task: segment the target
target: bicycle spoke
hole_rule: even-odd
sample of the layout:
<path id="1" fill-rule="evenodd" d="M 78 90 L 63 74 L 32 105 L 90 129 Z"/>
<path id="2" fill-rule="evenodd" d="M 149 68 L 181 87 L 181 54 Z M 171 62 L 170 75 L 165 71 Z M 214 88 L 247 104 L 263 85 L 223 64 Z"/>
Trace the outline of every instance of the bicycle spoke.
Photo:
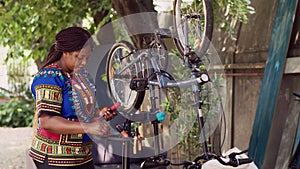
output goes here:
<path id="1" fill-rule="evenodd" d="M 175 15 L 174 19 L 176 34 L 177 32 L 178 39 L 174 39 L 176 46 L 181 54 L 186 56 L 193 52 L 194 52 L 199 56 L 197 57 L 202 57 L 205 53 L 209 46 L 210 41 L 212 34 L 213 15 L 211 5 L 211 1 L 207 0 L 199 0 L 189 1 L 179 0 L 175 0 L 175 4 L 174 9 Z"/>

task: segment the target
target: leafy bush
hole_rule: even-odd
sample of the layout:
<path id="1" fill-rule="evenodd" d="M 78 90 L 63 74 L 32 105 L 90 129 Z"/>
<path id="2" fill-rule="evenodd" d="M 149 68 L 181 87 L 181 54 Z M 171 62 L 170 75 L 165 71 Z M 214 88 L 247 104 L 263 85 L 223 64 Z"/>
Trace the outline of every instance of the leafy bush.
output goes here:
<path id="1" fill-rule="evenodd" d="M 34 115 L 34 104 L 32 99 L 27 99 L 24 97 L 13 97 L 7 102 L 1 103 L 0 106 L 0 126 L 5 127 L 27 127 L 32 125 L 32 123 Z"/>
<path id="2" fill-rule="evenodd" d="M 0 87 L 0 98 L 3 100 L 0 103 L 0 127 L 24 127 L 31 126 L 33 120 L 34 112 L 34 106 L 32 95 L 30 89 L 30 82 L 32 78 L 31 72 L 29 70 L 31 63 L 30 61 L 24 62 L 24 59 L 15 59 L 9 58 L 3 63 L 6 65 L 8 81 L 7 80 L 8 85 L 8 89 Z"/>
<path id="3" fill-rule="evenodd" d="M 167 97 L 165 101 L 161 106 L 165 108 L 165 111 L 169 114 L 171 123 L 175 123 L 177 127 L 174 134 L 177 136 L 179 141 L 177 145 L 181 154 L 179 158 L 193 160 L 197 156 L 202 153 L 203 153 L 202 144 L 203 139 L 200 133 L 197 118 L 197 114 L 194 109 L 191 105 L 194 101 L 193 90 L 190 86 L 186 88 L 182 88 L 168 89 Z M 200 93 L 199 98 L 202 102 L 202 112 L 204 123 L 208 123 L 208 127 L 206 133 L 206 140 L 208 145 L 209 151 L 213 151 L 214 146 L 219 147 L 212 144 L 218 144 L 212 142 L 214 135 L 212 135 L 216 125 L 220 124 L 214 122 L 219 122 L 220 117 L 220 113 L 222 113 L 221 101 L 218 94 L 218 90 L 219 90 L 225 86 L 222 85 L 224 81 L 222 74 L 218 75 L 213 71 L 207 72 L 206 64 L 210 63 L 206 55 L 201 58 L 203 62 L 199 65 L 199 69 L 204 73 L 205 72 L 210 73 L 210 77 L 213 82 L 208 83 L 200 86 Z M 185 65 L 174 62 L 172 66 L 173 71 L 172 74 L 176 80 L 181 80 L 186 79 L 191 76 L 191 72 Z M 175 57 L 180 58 L 181 56 L 177 50 L 174 50 L 169 53 L 171 56 L 169 57 Z"/>

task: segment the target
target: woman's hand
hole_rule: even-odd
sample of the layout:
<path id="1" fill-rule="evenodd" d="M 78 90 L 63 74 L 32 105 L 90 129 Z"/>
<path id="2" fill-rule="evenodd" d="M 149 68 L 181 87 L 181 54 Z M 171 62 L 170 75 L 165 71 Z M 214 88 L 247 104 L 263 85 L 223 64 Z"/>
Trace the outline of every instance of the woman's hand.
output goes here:
<path id="1" fill-rule="evenodd" d="M 99 116 L 102 117 L 107 121 L 108 121 L 112 119 L 116 116 L 117 116 L 117 113 L 115 112 L 110 110 L 110 108 L 106 107 L 102 107 L 104 108 L 99 109 Z"/>
<path id="2" fill-rule="evenodd" d="M 101 135 L 105 137 L 108 137 L 110 133 L 110 128 L 108 124 L 103 121 L 100 120 L 100 118 L 95 118 L 89 123 L 85 123 L 84 122 L 83 127 L 85 131 L 85 133 L 95 135 Z"/>
<path id="3" fill-rule="evenodd" d="M 72 121 L 70 121 L 60 116 L 53 116 L 45 114 L 42 114 L 39 118 L 40 124 L 39 122 L 39 127 L 40 127 L 49 131 L 52 132 L 60 134 L 73 134 L 84 133 L 96 135 L 109 136 L 110 132 L 110 128 L 108 124 L 103 120 L 99 120 L 101 119 L 101 117 L 95 118 L 90 122 L 88 123 Z"/>

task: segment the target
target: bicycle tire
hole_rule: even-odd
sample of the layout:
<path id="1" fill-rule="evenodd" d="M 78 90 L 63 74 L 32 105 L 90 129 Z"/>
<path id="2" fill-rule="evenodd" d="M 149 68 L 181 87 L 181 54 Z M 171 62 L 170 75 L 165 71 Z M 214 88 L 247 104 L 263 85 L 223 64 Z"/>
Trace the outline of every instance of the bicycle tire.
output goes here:
<path id="1" fill-rule="evenodd" d="M 108 89 L 109 91 L 109 95 L 114 102 L 118 102 L 122 105 L 118 109 L 118 111 L 125 114 L 129 114 L 137 111 L 140 107 L 143 101 L 145 95 L 145 91 L 137 91 L 131 90 L 129 86 L 130 82 L 133 77 L 140 77 L 140 70 L 137 63 L 133 64 L 121 74 L 116 74 L 117 71 L 126 66 L 128 66 L 131 61 L 135 58 L 134 51 L 135 49 L 133 45 L 127 41 L 121 41 L 116 43 L 112 47 L 109 52 L 108 57 L 106 64 L 106 73 Z M 122 56 L 122 61 L 121 59 Z"/>
<path id="2" fill-rule="evenodd" d="M 174 18 L 173 22 L 174 22 L 175 35 L 174 42 L 176 47 L 181 55 L 182 56 L 187 55 L 187 51 L 185 51 L 185 47 L 190 48 L 193 52 L 189 54 L 192 60 L 197 58 L 192 54 L 196 54 L 196 57 L 200 58 L 205 55 L 209 47 L 211 41 L 213 30 L 213 11 L 212 4 L 211 0 L 195 0 L 191 2 L 181 2 L 184 0 L 174 0 Z M 185 31 L 182 22 L 182 18 L 189 15 L 190 17 L 188 24 L 189 29 L 187 33 L 188 37 L 184 36 Z M 205 16 L 197 19 L 192 19 L 191 15 L 192 16 Z"/>

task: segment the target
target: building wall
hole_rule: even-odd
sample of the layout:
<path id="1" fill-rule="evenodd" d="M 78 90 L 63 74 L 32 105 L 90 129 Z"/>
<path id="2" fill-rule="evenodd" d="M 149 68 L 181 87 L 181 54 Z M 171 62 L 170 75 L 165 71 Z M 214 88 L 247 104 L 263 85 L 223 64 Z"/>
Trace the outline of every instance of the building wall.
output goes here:
<path id="1" fill-rule="evenodd" d="M 1 78 L 0 84 L 0 88 L 2 88 L 6 89 L 10 91 L 14 91 L 15 90 L 14 85 L 18 86 L 17 85 L 15 81 L 15 84 L 9 83 L 9 78 L 7 74 L 9 72 L 8 69 L 10 68 L 14 69 L 18 69 L 19 70 L 15 70 L 17 74 L 15 75 L 16 79 L 21 78 L 22 78 L 23 76 L 27 76 L 22 80 L 23 82 L 28 80 L 29 82 L 27 87 L 30 87 L 32 78 L 32 75 L 37 72 L 37 67 L 33 60 L 31 59 L 27 60 L 25 64 L 24 61 L 20 59 L 15 59 L 9 63 L 10 64 L 5 63 L 6 53 L 7 55 L 8 48 L 6 48 L 0 47 L 0 80 Z M 8 65 L 12 66 L 13 67 L 8 67 Z M 20 76 L 21 74 L 21 77 L 16 77 L 19 76 Z"/>
<path id="2" fill-rule="evenodd" d="M 7 49 L 2 47 L 0 49 L 0 79 L 1 79 L 0 83 L 0 87 L 3 88 L 8 89 L 9 87 L 7 81 L 8 81 L 7 74 L 7 69 L 5 65 L 4 64 L 4 59 L 6 55 L 7 51 Z"/>
<path id="3" fill-rule="evenodd" d="M 249 16 L 249 24 L 244 24 L 236 25 L 237 41 L 233 41 L 229 39 L 221 32 L 215 29 L 213 42 L 225 65 L 231 65 L 232 69 L 226 69 L 227 76 L 227 92 L 228 98 L 226 102 L 225 109 L 227 124 L 227 133 L 225 145 L 222 149 L 226 150 L 232 147 L 237 147 L 240 149 L 246 149 L 248 148 L 254 122 L 259 95 L 264 91 L 260 91 L 263 76 L 264 68 L 267 58 L 268 52 L 278 1 L 260 0 L 252 0 L 251 2 L 257 13 Z M 295 110 L 294 98 L 291 93 L 293 91 L 300 93 L 300 86 L 298 86 L 297 79 L 299 79 L 300 67 L 300 9 L 298 4 L 297 12 L 295 16 L 293 31 L 291 35 L 290 46 L 286 61 L 285 72 L 282 79 L 280 92 L 278 97 L 276 110 L 274 115 L 272 128 L 270 132 L 268 147 L 265 157 L 264 168 L 273 168 L 277 166 L 283 167 L 283 164 L 289 156 L 288 152 L 293 144 L 293 132 L 287 122 L 292 117 L 289 117 Z M 289 130 L 286 130 L 287 126 L 289 126 Z M 224 51 L 221 49 L 227 49 Z M 284 137 L 289 140 L 285 140 Z"/>
<path id="4" fill-rule="evenodd" d="M 251 4 L 255 9 L 256 13 L 249 16 L 249 23 L 245 24 L 240 23 L 236 23 L 236 28 L 235 32 L 237 40 L 234 41 L 227 37 L 225 33 L 215 30 L 213 36 L 213 43 L 223 61 L 223 65 L 232 65 L 226 67 L 233 67 L 225 69 L 227 82 L 227 99 L 225 107 L 227 126 L 227 133 L 225 141 L 224 150 L 234 147 L 241 149 L 246 149 L 248 148 L 257 106 L 263 76 L 264 66 L 267 58 L 274 20 L 277 5 L 277 1 L 261 0 L 252 0 Z"/>

